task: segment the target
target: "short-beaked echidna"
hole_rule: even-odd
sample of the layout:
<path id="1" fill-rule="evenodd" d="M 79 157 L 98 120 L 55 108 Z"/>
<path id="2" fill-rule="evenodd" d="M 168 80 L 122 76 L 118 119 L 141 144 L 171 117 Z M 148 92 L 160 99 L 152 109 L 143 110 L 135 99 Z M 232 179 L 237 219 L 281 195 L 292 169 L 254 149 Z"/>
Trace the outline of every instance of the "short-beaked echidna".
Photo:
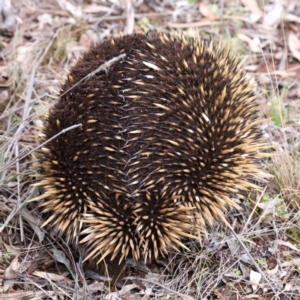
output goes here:
<path id="1" fill-rule="evenodd" d="M 74 66 L 62 88 L 60 98 L 51 111 L 45 127 L 45 141 L 51 138 L 70 126 L 81 123 L 81 127 L 65 132 L 48 142 L 41 152 L 41 176 L 43 180 L 36 185 L 43 186 L 44 193 L 35 199 L 42 200 L 43 212 L 52 214 L 46 222 L 54 225 L 73 242 L 78 238 L 87 250 L 86 258 L 102 259 L 107 256 L 121 260 L 127 257 L 151 259 L 167 253 L 167 247 L 184 246 L 179 239 L 190 236 L 218 219 L 226 222 L 223 213 L 229 207 L 239 207 L 231 198 L 231 194 L 243 198 L 241 192 L 256 186 L 248 179 L 264 177 L 257 160 L 263 155 L 259 151 L 267 148 L 258 125 L 262 122 L 257 114 L 258 107 L 251 83 L 235 59 L 230 58 L 227 50 L 211 42 L 157 33 L 153 35 L 135 34 L 108 40 L 95 46 Z M 93 72 L 106 62 L 110 62 L 106 68 Z"/>

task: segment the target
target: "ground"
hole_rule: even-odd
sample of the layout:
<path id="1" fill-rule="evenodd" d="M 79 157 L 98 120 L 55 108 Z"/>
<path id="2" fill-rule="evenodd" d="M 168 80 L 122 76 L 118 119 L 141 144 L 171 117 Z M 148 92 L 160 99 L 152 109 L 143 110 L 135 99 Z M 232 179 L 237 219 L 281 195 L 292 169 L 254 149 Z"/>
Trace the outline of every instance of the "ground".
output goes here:
<path id="1" fill-rule="evenodd" d="M 109 1 L 57 0 L 11 0 L 12 10 L 7 0 L 0 30 L 0 81 L 0 223 L 0 299 L 227 299 L 300 299 L 300 136 L 300 4 L 298 0 L 222 0 L 208 1 L 182 0 L 150 1 L 116 0 Z M 37 160 L 36 149 L 47 113 L 57 97 L 61 82 L 74 62 L 93 44 L 111 36 L 117 36 L 121 33 L 144 32 L 150 30 L 158 30 L 166 32 L 183 31 L 188 37 L 197 34 L 217 40 L 222 39 L 224 44 L 230 45 L 233 56 L 238 55 L 248 73 L 255 78 L 260 101 L 268 121 L 263 129 L 275 155 L 262 161 L 264 170 L 274 176 L 261 185 L 262 191 L 252 191 L 243 205 L 243 213 L 230 213 L 227 217 L 236 234 L 220 223 L 207 229 L 208 234 L 200 243 L 193 241 L 184 241 L 191 251 L 173 253 L 147 266 L 128 266 L 122 286 L 111 286 L 101 280 L 92 280 L 82 273 L 77 259 L 61 239 L 39 227 L 43 222 L 39 209 L 34 203 L 27 203 L 38 191 L 31 184 L 35 182 L 34 164 Z"/>

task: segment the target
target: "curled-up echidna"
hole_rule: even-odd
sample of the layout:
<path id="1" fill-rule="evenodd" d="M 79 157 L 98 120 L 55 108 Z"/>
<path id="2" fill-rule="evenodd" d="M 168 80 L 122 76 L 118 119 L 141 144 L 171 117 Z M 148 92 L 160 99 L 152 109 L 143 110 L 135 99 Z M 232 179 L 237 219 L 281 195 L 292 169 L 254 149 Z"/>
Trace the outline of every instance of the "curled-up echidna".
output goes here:
<path id="1" fill-rule="evenodd" d="M 258 125 L 262 122 L 257 115 L 258 107 L 252 85 L 244 72 L 221 46 L 196 39 L 187 40 L 182 36 L 172 36 L 158 33 L 151 36 L 136 34 L 108 40 L 94 47 L 73 67 L 61 91 L 60 99 L 51 111 L 45 129 L 45 141 L 60 133 L 42 148 L 40 168 L 42 180 L 37 185 L 43 187 L 44 193 L 34 200 L 42 200 L 41 205 L 43 212 L 51 214 L 45 224 L 51 223 L 72 242 L 78 239 L 86 250 L 86 259 L 93 258 L 100 260 L 107 257 L 121 261 L 128 256 L 137 259 L 142 256 L 147 260 L 166 254 L 168 248 L 186 247 L 179 241 L 183 237 L 191 237 L 194 233 L 217 220 L 226 221 L 222 213 L 229 207 L 239 207 L 231 198 L 231 194 L 243 198 L 242 192 L 256 186 L 250 181 L 250 177 L 259 179 L 265 177 L 257 162 L 263 154 L 258 152 L 267 148 Z M 61 132 L 75 124 L 83 125 L 67 132 Z"/>

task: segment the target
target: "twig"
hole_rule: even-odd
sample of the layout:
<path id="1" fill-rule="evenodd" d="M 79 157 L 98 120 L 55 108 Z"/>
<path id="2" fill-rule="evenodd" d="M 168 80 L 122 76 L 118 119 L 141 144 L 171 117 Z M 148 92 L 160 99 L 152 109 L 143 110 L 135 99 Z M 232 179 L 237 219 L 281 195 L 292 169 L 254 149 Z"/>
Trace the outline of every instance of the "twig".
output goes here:
<path id="1" fill-rule="evenodd" d="M 94 25 L 93 28 L 96 30 L 98 30 L 98 28 L 101 22 L 107 19 L 115 10 L 116 6 L 114 5 L 112 5 L 106 13 L 101 17 L 100 17 Z"/>
<path id="2" fill-rule="evenodd" d="M 125 33 L 128 34 L 132 34 L 134 31 L 134 9 L 131 0 L 126 0 L 126 24 Z"/>
<path id="3" fill-rule="evenodd" d="M 101 65 L 95 70 L 91 72 L 77 82 L 70 88 L 62 94 L 61 93 L 60 98 L 67 94 L 69 92 L 85 80 L 90 78 L 95 75 L 99 72 L 102 71 L 106 71 L 107 73 L 107 69 L 113 65 L 113 64 L 122 59 L 127 55 L 124 53 L 118 56 L 113 58 L 108 61 L 107 61 Z"/>
<path id="4" fill-rule="evenodd" d="M 78 124 L 76 124 L 62 130 L 58 133 L 38 146 L 31 150 L 27 153 L 21 157 L 18 158 L 18 157 L 10 163 L 1 169 L 0 168 L 0 172 L 8 168 L 14 164 L 19 162 L 25 158 L 29 155 L 45 145 L 49 142 L 56 138 L 62 134 L 66 133 L 67 131 L 72 130 L 78 127 L 82 126 L 82 124 L 80 123 Z M 0 231 L 1 233 L 1 229 Z"/>
<path id="5" fill-rule="evenodd" d="M 31 72 L 30 80 L 26 96 L 22 119 L 24 122 L 21 123 L 19 127 L 16 134 L 17 136 L 18 141 L 17 141 L 15 149 L 15 154 L 17 158 L 19 155 L 19 140 L 23 131 L 25 127 L 25 121 L 28 117 L 30 109 L 30 101 L 33 90 L 35 74 L 36 74 L 36 69 L 34 66 Z M 20 171 L 19 162 L 17 162 L 16 165 L 17 176 L 18 190 L 18 201 L 17 203 L 18 207 L 21 206 L 21 200 L 20 193 L 21 195 L 20 178 Z M 20 214 L 19 217 L 19 221 L 21 237 L 21 240 L 23 243 L 24 239 L 23 220 Z"/>
<path id="6" fill-rule="evenodd" d="M 267 187 L 266 185 L 263 191 L 262 191 L 260 196 L 258 200 L 256 202 L 254 208 L 253 208 L 251 213 L 246 222 L 240 234 L 242 235 L 245 231 L 252 218 L 253 214 L 256 213 L 258 204 L 260 203 L 261 199 L 265 193 L 265 192 L 267 188 Z"/>
<path id="7" fill-rule="evenodd" d="M 37 150 L 45 145 L 52 140 L 56 138 L 60 135 L 67 132 L 68 131 L 76 128 L 80 126 L 82 126 L 81 122 L 80 124 L 73 125 L 65 129 L 64 129 L 57 134 L 52 137 L 30 151 L 23 156 L 19 158 L 17 158 L 9 164 L 4 167 L 5 168 L 0 169 L 0 172 L 6 168 L 8 168 L 12 165 L 16 163 L 18 167 L 19 160 L 20 161 L 29 155 L 33 152 Z M 18 203 L 15 207 L 13 211 L 11 213 L 6 219 L 4 223 L 0 228 L 0 234 L 2 231 L 10 221 L 15 214 L 21 209 L 26 202 L 22 202 L 24 203 Z"/>

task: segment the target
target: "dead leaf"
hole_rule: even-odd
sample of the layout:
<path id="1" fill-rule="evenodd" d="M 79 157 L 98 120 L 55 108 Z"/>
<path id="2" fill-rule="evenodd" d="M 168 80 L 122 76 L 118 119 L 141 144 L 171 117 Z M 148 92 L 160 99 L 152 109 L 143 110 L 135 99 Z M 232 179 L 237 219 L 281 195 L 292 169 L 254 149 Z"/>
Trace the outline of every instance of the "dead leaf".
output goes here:
<path id="1" fill-rule="evenodd" d="M 270 201 L 262 203 L 258 203 L 257 206 L 258 207 L 262 209 L 263 211 L 260 217 L 260 219 L 262 219 L 269 214 L 273 212 L 277 205 L 281 201 L 280 197 L 276 197 L 276 198 Z"/>
<path id="2" fill-rule="evenodd" d="M 289 242 L 288 242 L 281 240 L 275 240 L 275 244 L 285 246 L 299 253 L 300 253 L 300 250 L 295 246 Z"/>
<path id="3" fill-rule="evenodd" d="M 83 14 L 80 6 L 76 6 L 70 3 L 69 1 L 65 0 L 57 0 L 58 3 L 61 8 L 62 9 L 67 11 L 73 15 L 74 17 L 78 18 L 82 18 L 83 16 Z"/>
<path id="4" fill-rule="evenodd" d="M 144 290 L 146 291 L 143 293 L 147 296 L 150 296 L 151 295 L 153 291 L 152 292 L 153 288 L 151 287 L 152 288 L 148 287 Z"/>
<path id="5" fill-rule="evenodd" d="M 270 275 L 274 275 L 277 274 L 277 273 L 279 269 L 279 265 L 276 265 L 275 268 L 271 269 L 272 270 L 267 270 L 266 273 Z"/>
<path id="6" fill-rule="evenodd" d="M 32 213 L 28 211 L 24 206 L 20 211 L 20 214 L 27 220 L 28 220 L 30 225 L 33 229 L 36 235 L 38 236 L 39 242 L 42 242 L 44 238 L 45 234 L 40 228 L 40 227 L 42 224 L 42 223 L 41 219 L 38 219 L 32 215 Z"/>
<path id="7" fill-rule="evenodd" d="M 285 286 L 284 291 L 295 292 L 299 292 L 300 290 L 300 280 L 295 278 L 295 279 L 290 280 L 292 281 L 287 282 Z"/>
<path id="8" fill-rule="evenodd" d="M 6 293 L 4 295 L 0 295 L 0 300 L 18 300 L 33 299 L 37 300 L 38 299 L 45 299 L 45 291 L 43 290 L 41 291 L 35 290 L 33 291 L 22 291 L 18 292 Z M 56 294 L 52 291 L 47 291 L 47 294 L 50 299 L 56 299 L 55 296 Z"/>
<path id="9" fill-rule="evenodd" d="M 32 53 L 34 50 L 31 45 L 27 45 L 22 46 L 19 46 L 16 50 L 16 61 L 21 64 L 27 63 L 27 60 L 30 55 L 32 55 Z"/>
<path id="10" fill-rule="evenodd" d="M 1 12 L 3 21 L 0 27 L 0 32 L 2 35 L 9 36 L 9 37 L 13 36 L 16 26 L 16 17 L 14 13 L 14 10 L 11 4 L 11 1 L 9 0 L 4 0 L 2 1 L 1 2 Z"/>
<path id="11" fill-rule="evenodd" d="M 8 280 L 16 278 L 18 271 L 19 273 L 20 268 L 20 264 L 18 261 L 18 254 L 12 261 L 7 269 L 5 270 L 4 275 L 5 280 L 4 281 L 3 291 L 5 292 L 9 290 L 14 284 L 14 282 Z"/>
<path id="12" fill-rule="evenodd" d="M 59 250 L 54 249 L 52 250 L 55 260 L 65 265 L 68 269 L 70 271 L 72 270 L 71 265 L 69 259 L 67 259 L 67 258 L 64 252 L 63 252 Z"/>
<path id="13" fill-rule="evenodd" d="M 206 3 L 200 2 L 199 6 L 199 10 L 202 15 L 206 18 L 210 20 L 214 20 L 219 19 L 219 14 L 215 12 L 213 12 L 212 7 L 205 4 Z"/>
<path id="14" fill-rule="evenodd" d="M 256 0 L 241 0 L 241 1 L 245 7 L 249 8 L 249 9 L 251 12 L 251 17 L 250 15 L 251 22 L 256 23 L 262 16 L 263 18 L 264 13 L 263 12 L 260 8 Z"/>
<path id="15" fill-rule="evenodd" d="M 288 267 L 293 266 L 300 263 L 300 258 L 296 258 L 292 259 L 288 261 L 282 263 L 281 266 L 282 267 Z"/>
<path id="16" fill-rule="evenodd" d="M 44 30 L 47 25 L 48 25 L 52 26 L 53 24 L 53 19 L 51 14 L 46 13 L 44 14 L 43 14 L 37 17 L 37 18 L 39 22 L 39 30 Z"/>
<path id="17" fill-rule="evenodd" d="M 93 283 L 88 285 L 88 291 L 92 293 L 98 292 L 99 291 L 101 292 L 106 291 L 106 287 L 104 282 L 99 282 L 97 281 Z"/>
<path id="18" fill-rule="evenodd" d="M 252 270 L 250 272 L 250 282 L 252 286 L 254 292 L 258 287 L 259 283 L 261 279 L 261 274 Z"/>
<path id="19" fill-rule="evenodd" d="M 261 53 L 262 51 L 261 47 L 260 46 L 260 41 L 258 37 L 256 37 L 253 39 L 252 39 L 248 36 L 244 34 L 240 33 L 237 35 L 239 39 L 247 43 L 248 43 L 249 46 L 252 52 L 253 51 L 255 53 Z"/>
<path id="20" fill-rule="evenodd" d="M 98 13 L 105 12 L 105 13 L 111 10 L 111 8 L 112 7 L 99 5 L 93 4 L 89 5 L 88 5 L 83 9 L 84 13 Z M 112 10 L 112 13 L 117 13 L 117 11 L 116 10 Z"/>
<path id="21" fill-rule="evenodd" d="M 72 284 L 72 280 L 64 276 L 58 274 L 46 272 L 39 271 L 35 271 L 31 274 L 33 275 L 42 278 L 52 281 L 64 281 L 70 283 L 68 284 Z"/>
<path id="22" fill-rule="evenodd" d="M 112 300 L 123 299 L 122 295 L 123 296 L 127 293 L 133 289 L 138 287 L 138 285 L 134 284 L 130 284 L 128 285 L 124 285 L 120 291 L 110 293 L 104 298 L 107 300 Z"/>
<path id="23" fill-rule="evenodd" d="M 289 48 L 294 58 L 295 58 L 300 61 L 300 41 L 297 36 L 294 32 L 290 31 L 288 39 L 288 42 Z"/>
<path id="24" fill-rule="evenodd" d="M 263 20 L 264 25 L 268 26 L 272 26 L 276 25 L 281 21 L 283 14 L 284 8 L 280 2 L 278 1 L 275 2 L 275 3 L 270 10 L 271 11 L 268 11 L 264 18 L 264 22 Z"/>
<path id="25" fill-rule="evenodd" d="M 8 252 L 14 255 L 14 256 L 18 256 L 21 252 L 20 248 L 13 247 L 9 245 L 7 245 L 7 244 L 3 242 L 3 244 Z"/>
<path id="26" fill-rule="evenodd" d="M 41 118 L 37 118 L 33 120 L 33 121 L 35 128 L 39 129 L 43 129 L 44 127 L 44 123 L 42 119 Z"/>
<path id="27" fill-rule="evenodd" d="M 285 14 L 283 18 L 285 21 L 290 22 L 300 23 L 300 17 L 293 14 L 287 13 L 289 14 Z"/>

